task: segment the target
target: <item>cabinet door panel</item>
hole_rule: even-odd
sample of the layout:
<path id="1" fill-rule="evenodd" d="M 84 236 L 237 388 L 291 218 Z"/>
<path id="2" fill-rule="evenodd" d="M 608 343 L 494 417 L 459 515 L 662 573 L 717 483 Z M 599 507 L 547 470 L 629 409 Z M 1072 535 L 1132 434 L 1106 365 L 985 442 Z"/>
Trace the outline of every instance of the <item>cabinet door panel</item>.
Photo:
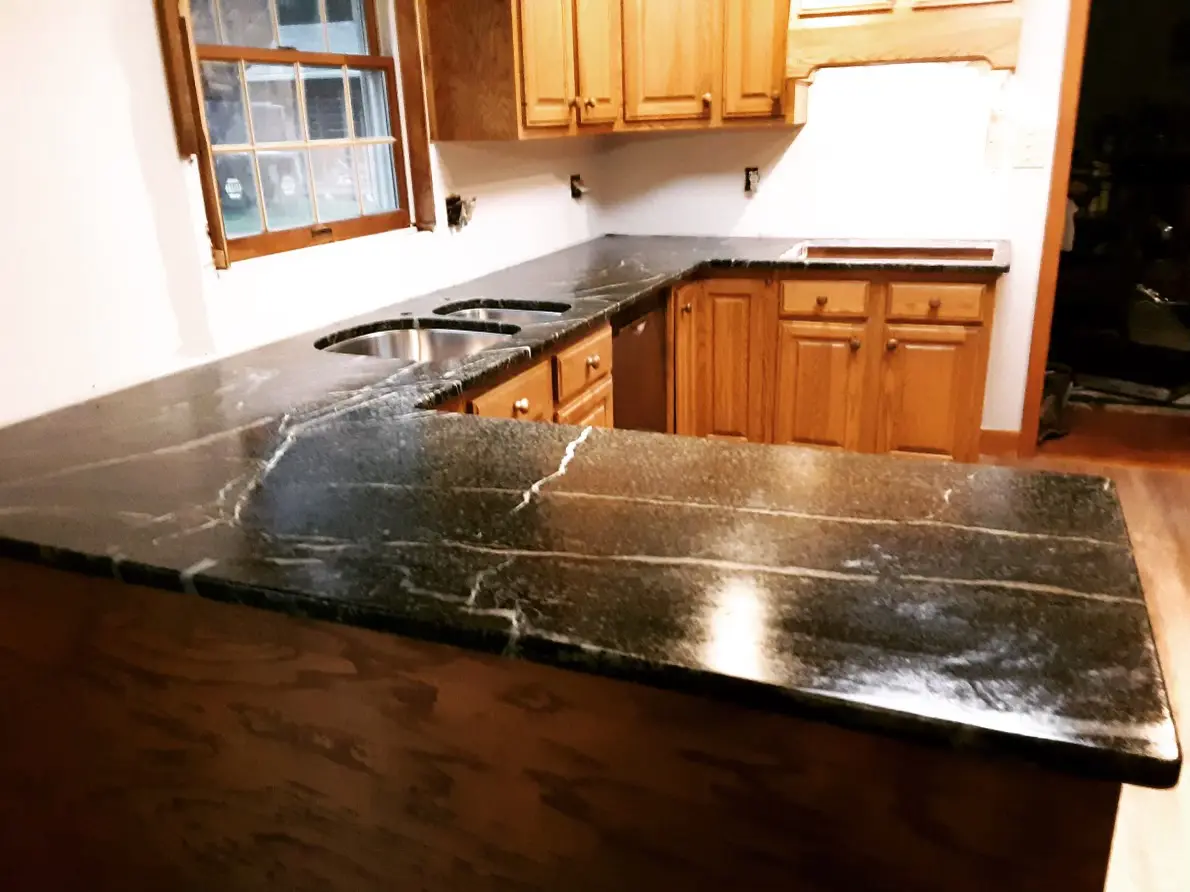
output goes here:
<path id="1" fill-rule="evenodd" d="M 629 120 L 695 118 L 709 116 L 710 106 L 703 98 L 713 90 L 712 39 L 716 23 L 715 0 L 623 0 L 625 118 Z"/>
<path id="2" fill-rule="evenodd" d="M 780 325 L 778 339 L 776 404 L 774 430 L 774 443 L 800 443 L 857 450 L 860 446 L 864 393 L 864 357 L 870 346 L 863 343 L 866 326 L 859 324 L 842 324 L 782 321 Z"/>
<path id="3" fill-rule="evenodd" d="M 978 409 L 982 404 L 982 394 L 976 391 L 984 382 L 976 380 L 982 331 L 963 327 L 887 325 L 877 434 L 879 451 L 912 453 L 971 460 L 977 450 L 979 424 Z"/>
<path id="4" fill-rule="evenodd" d="M 781 114 L 779 102 L 784 82 L 785 59 L 784 55 L 788 22 L 789 0 L 725 0 L 724 41 L 724 76 L 723 117 L 773 116 Z"/>
<path id="5" fill-rule="evenodd" d="M 575 0 L 579 123 L 595 123 L 614 122 L 619 118 L 622 102 L 622 62 L 620 0 Z"/>
<path id="6" fill-rule="evenodd" d="M 561 424 L 607 428 L 614 428 L 614 414 L 613 381 L 609 378 L 569 404 L 558 409 L 554 420 Z"/>
<path id="7" fill-rule="evenodd" d="M 571 8 L 572 0 L 520 0 L 521 51 L 524 100 L 524 122 L 526 127 L 545 126 L 565 126 L 570 122 L 572 102 L 574 98 L 574 35 Z"/>

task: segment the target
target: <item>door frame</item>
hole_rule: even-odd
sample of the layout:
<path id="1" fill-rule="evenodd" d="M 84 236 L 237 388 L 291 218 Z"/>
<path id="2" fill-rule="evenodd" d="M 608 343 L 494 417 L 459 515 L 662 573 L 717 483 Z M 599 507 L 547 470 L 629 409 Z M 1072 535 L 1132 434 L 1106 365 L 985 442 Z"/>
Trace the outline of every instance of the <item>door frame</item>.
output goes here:
<path id="1" fill-rule="evenodd" d="M 1059 107 L 1059 116 L 1036 302 L 1018 449 L 1018 454 L 1024 458 L 1036 455 L 1046 363 L 1049 348 L 1060 259 L 1066 219 L 1066 207 L 1085 56 L 1091 0 L 1070 0 L 1070 5 Z"/>

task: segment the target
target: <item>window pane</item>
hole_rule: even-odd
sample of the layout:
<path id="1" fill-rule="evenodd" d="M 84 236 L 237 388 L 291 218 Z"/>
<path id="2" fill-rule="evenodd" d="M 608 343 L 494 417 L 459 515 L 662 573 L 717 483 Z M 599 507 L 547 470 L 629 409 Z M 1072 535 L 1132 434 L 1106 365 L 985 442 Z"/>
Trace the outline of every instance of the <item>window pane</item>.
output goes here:
<path id="1" fill-rule="evenodd" d="M 264 196 L 267 224 L 269 231 L 275 231 L 309 225 L 314 222 L 307 179 L 306 156 L 305 151 L 263 151 L 258 153 L 262 190 Z"/>
<path id="2" fill-rule="evenodd" d="M 342 68 L 334 67 L 302 65 L 301 69 L 305 93 L 310 139 L 339 139 L 348 137 L 345 94 Z"/>
<path id="3" fill-rule="evenodd" d="M 208 127 L 212 145 L 244 144 L 248 142 L 247 130 L 239 63 L 203 62 L 202 67 L 202 86 Z"/>
<path id="4" fill-rule="evenodd" d="M 222 29 L 225 44 L 232 45 L 270 48 L 276 46 L 273 31 L 272 16 L 269 7 L 269 0 L 219 0 L 219 7 L 221 11 Z"/>
<path id="5" fill-rule="evenodd" d="M 297 98 L 296 74 L 293 65 L 272 65 L 250 64 L 245 67 L 252 118 L 255 143 L 286 141 L 296 141 L 304 139 L 301 127 Z"/>
<path id="6" fill-rule="evenodd" d="M 316 192 L 318 217 L 322 223 L 358 217 L 361 213 L 357 194 L 351 147 L 344 146 L 326 149 L 315 149 L 310 151 Z"/>
<path id="7" fill-rule="evenodd" d="M 281 45 L 307 51 L 326 51 L 325 33 L 320 15 L 318 0 L 277 0 L 277 11 Z"/>
<path id="8" fill-rule="evenodd" d="M 254 167 L 251 153 L 217 153 L 214 158 L 216 177 L 225 230 L 228 239 L 258 234 L 263 231 L 258 200 Z"/>
<path id="9" fill-rule="evenodd" d="M 356 138 L 391 136 L 391 131 L 386 84 L 386 75 L 384 71 L 365 69 L 349 69 L 348 73 L 351 90 L 354 130 Z"/>
<path id="10" fill-rule="evenodd" d="M 368 54 L 368 49 L 362 0 L 326 0 L 326 5 L 328 22 L 327 29 L 331 51 L 346 54 Z"/>
<path id="11" fill-rule="evenodd" d="M 393 147 L 388 144 L 375 144 L 355 147 L 358 169 L 358 175 L 363 201 L 365 214 L 372 214 L 395 211 L 398 207 L 394 174 Z"/>
<path id="12" fill-rule="evenodd" d="M 213 0 L 191 0 L 191 14 L 194 30 L 194 39 L 196 44 L 216 44 L 220 43 L 215 20 Z"/>

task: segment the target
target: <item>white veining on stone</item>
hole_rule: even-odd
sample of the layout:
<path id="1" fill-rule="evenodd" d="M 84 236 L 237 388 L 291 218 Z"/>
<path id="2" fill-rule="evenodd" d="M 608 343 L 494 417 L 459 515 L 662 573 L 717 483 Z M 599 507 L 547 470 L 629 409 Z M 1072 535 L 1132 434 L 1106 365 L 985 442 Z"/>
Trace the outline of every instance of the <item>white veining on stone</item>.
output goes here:
<path id="1" fill-rule="evenodd" d="M 528 505 L 534 497 L 539 494 L 544 486 L 550 482 L 564 476 L 579 447 L 584 443 L 593 430 L 592 426 L 586 426 L 574 440 L 567 444 L 557 470 L 534 483 L 522 494 L 522 501 L 512 509 L 511 513 L 516 513 Z"/>
<path id="2" fill-rule="evenodd" d="M 1099 593 L 1090 593 L 1048 584 L 1009 580 L 989 579 L 964 579 L 945 577 L 934 577 L 908 574 L 897 577 L 905 582 L 926 583 L 971 587 L 991 587 L 1009 589 L 1044 594 L 1051 594 L 1106 602 L 1134 604 L 1142 603 L 1138 599 Z"/>
<path id="3" fill-rule="evenodd" d="M 186 568 L 181 572 L 180 577 L 183 589 L 187 594 L 198 595 L 194 580 L 196 575 L 212 568 L 220 562 L 211 558 L 203 558 Z"/>

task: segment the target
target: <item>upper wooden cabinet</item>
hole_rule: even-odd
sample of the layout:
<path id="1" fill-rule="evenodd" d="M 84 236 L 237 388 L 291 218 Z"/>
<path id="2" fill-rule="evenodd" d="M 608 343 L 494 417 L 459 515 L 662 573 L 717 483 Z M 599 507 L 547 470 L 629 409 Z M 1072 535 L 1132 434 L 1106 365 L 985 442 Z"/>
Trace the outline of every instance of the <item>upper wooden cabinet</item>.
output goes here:
<path id="1" fill-rule="evenodd" d="M 784 83 L 785 53 L 790 0 L 724 0 L 723 99 L 723 117 L 771 117 L 775 114 L 779 115 Z"/>
<path id="2" fill-rule="evenodd" d="M 625 115 L 626 120 L 648 120 L 709 117 L 714 95 L 713 37 L 716 31 L 716 5 L 723 0 L 623 0 Z"/>
<path id="3" fill-rule="evenodd" d="M 434 0 L 421 4 L 421 25 L 428 63 L 427 92 L 432 135 L 435 140 L 523 139 L 595 132 L 649 131 L 661 127 L 696 129 L 735 126 L 791 126 L 796 120 L 793 107 L 784 108 L 779 100 L 784 88 L 784 52 L 789 0 Z"/>
<path id="4" fill-rule="evenodd" d="M 524 126 L 564 126 L 569 123 L 575 98 L 574 57 L 575 34 L 572 13 L 573 0 L 521 0 L 520 9 Z"/>

